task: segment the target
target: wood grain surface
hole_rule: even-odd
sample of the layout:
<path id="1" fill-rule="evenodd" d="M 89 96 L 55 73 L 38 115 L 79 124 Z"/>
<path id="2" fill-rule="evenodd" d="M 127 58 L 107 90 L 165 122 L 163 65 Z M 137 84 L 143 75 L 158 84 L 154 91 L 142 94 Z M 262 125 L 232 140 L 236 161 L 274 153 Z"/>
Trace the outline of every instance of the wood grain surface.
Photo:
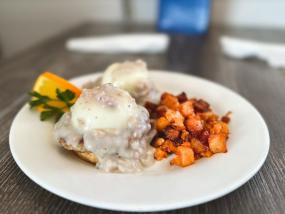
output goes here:
<path id="1" fill-rule="evenodd" d="M 138 31 L 155 31 L 152 26 L 130 26 L 114 25 L 84 24 L 24 51 L 8 59 L 0 61 L 0 176 L 0 213 L 115 213 L 115 212 L 97 209 L 77 204 L 61 198 L 41 188 L 28 178 L 19 168 L 14 161 L 9 150 L 8 138 L 10 126 L 16 113 L 27 100 L 27 94 L 38 74 L 45 70 L 50 70 L 66 78 L 99 71 L 104 69 L 113 62 L 140 58 L 146 61 L 151 69 L 159 69 L 176 70 L 215 81 L 224 85 L 239 93 L 250 101 L 261 113 L 264 117 L 270 130 L 271 143 L 270 152 L 264 165 L 258 173 L 247 183 L 235 191 L 219 199 L 193 207 L 172 211 L 168 213 L 217 213 L 221 214 L 232 213 L 250 214 L 255 213 L 285 213 L 285 70 L 272 69 L 264 63 L 256 60 L 250 60 L 240 61 L 228 58 L 222 55 L 218 42 L 219 37 L 224 34 L 266 41 L 272 41 L 285 42 L 285 32 L 276 30 L 235 29 L 211 28 L 208 35 L 201 37 L 188 37 L 179 35 L 171 36 L 171 43 L 168 51 L 164 54 L 149 55 L 139 54 L 132 55 L 124 54 L 109 55 L 99 54 L 84 54 L 68 52 L 64 47 L 66 39 L 79 36 L 87 36 Z"/>

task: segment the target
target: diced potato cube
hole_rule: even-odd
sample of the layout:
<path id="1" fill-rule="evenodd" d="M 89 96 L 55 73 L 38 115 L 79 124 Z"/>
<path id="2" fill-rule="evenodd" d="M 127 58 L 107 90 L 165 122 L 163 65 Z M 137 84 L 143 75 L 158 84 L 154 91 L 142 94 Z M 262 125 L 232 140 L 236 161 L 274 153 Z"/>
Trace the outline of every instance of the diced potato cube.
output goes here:
<path id="1" fill-rule="evenodd" d="M 161 147 L 162 150 L 168 153 L 174 153 L 176 151 L 176 147 L 174 146 L 174 142 L 170 141 L 171 140 L 166 140 Z"/>
<path id="2" fill-rule="evenodd" d="M 177 110 L 178 109 L 180 104 L 179 103 L 178 98 L 171 94 L 166 92 L 167 93 L 164 93 L 161 97 L 161 105 L 164 105 L 173 110 Z"/>
<path id="3" fill-rule="evenodd" d="M 202 131 L 204 126 L 203 125 L 203 119 L 202 121 L 199 117 L 195 116 L 193 117 L 191 117 L 187 118 L 185 123 L 187 130 L 193 133 L 199 132 Z"/>
<path id="4" fill-rule="evenodd" d="M 178 146 L 176 150 L 176 156 L 172 159 L 170 163 L 171 165 L 175 165 L 179 166 L 184 167 L 188 166 L 194 163 L 194 153 L 192 149 L 188 147 L 182 146 Z"/>
<path id="5" fill-rule="evenodd" d="M 186 130 L 182 130 L 181 133 L 181 139 L 184 141 L 188 141 L 189 139 L 189 132 Z"/>
<path id="6" fill-rule="evenodd" d="M 211 134 L 209 137 L 209 146 L 210 150 L 214 153 L 223 153 L 227 152 L 226 140 L 226 136 L 223 134 Z"/>
<path id="7" fill-rule="evenodd" d="M 159 117 L 161 118 L 157 119 L 155 125 L 156 125 L 156 129 L 159 131 L 160 131 L 167 127 L 170 123 L 165 117 Z"/>
<path id="8" fill-rule="evenodd" d="M 160 147 L 165 141 L 166 140 L 162 138 L 158 138 L 156 139 L 152 142 L 152 146 L 156 147 Z"/>
<path id="9" fill-rule="evenodd" d="M 187 116 L 192 115 L 194 114 L 194 111 L 193 102 L 190 100 L 187 101 L 181 104 L 179 109 L 181 114 L 185 117 L 189 117 Z"/>
<path id="10" fill-rule="evenodd" d="M 182 130 L 182 129 L 186 128 L 184 126 L 184 118 L 179 111 L 175 111 L 170 109 L 168 109 L 165 114 L 166 119 L 171 123 L 178 128 Z"/>
<path id="11" fill-rule="evenodd" d="M 209 150 L 208 150 L 205 152 L 199 153 L 204 157 L 210 157 L 214 154 Z"/>
<path id="12" fill-rule="evenodd" d="M 208 147 L 206 146 L 198 140 L 194 138 L 191 140 L 191 145 L 195 153 L 202 153 L 207 151 L 208 149 Z"/>
<path id="13" fill-rule="evenodd" d="M 167 157 L 168 156 L 167 152 L 166 152 L 159 148 L 157 148 L 154 153 L 154 158 L 157 160 L 161 160 Z"/>

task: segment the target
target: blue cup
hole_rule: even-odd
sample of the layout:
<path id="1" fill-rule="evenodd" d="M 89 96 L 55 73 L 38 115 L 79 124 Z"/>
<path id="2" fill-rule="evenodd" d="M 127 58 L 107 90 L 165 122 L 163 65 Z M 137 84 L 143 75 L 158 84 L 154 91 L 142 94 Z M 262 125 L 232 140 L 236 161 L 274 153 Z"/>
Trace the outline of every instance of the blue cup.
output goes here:
<path id="1" fill-rule="evenodd" d="M 159 31 L 173 33 L 180 33 L 184 34 L 197 35 L 206 33 L 208 29 L 209 24 L 211 3 L 210 0 L 160 0 L 159 7 L 159 14 L 157 26 Z"/>

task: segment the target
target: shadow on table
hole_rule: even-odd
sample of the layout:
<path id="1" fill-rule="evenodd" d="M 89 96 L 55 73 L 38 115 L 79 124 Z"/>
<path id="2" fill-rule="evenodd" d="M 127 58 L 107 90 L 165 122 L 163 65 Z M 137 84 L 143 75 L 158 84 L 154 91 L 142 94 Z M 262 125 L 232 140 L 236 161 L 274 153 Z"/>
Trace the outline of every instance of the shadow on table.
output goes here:
<path id="1" fill-rule="evenodd" d="M 207 35 L 196 36 L 176 35 L 172 35 L 171 38 L 167 58 L 169 70 L 175 70 L 191 74 L 195 74 L 199 75 L 199 71 L 201 70 L 201 66 L 203 62 L 203 51 L 207 37 Z"/>
<path id="2" fill-rule="evenodd" d="M 3 58 L 3 46 L 2 43 L 3 45 L 3 41 L 0 34 L 0 62 Z"/>

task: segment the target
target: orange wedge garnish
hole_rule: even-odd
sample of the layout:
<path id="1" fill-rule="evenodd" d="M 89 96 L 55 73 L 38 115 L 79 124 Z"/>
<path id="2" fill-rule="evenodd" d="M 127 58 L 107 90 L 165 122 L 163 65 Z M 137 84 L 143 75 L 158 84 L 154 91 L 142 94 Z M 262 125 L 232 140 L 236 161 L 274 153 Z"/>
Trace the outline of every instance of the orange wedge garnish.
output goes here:
<path id="1" fill-rule="evenodd" d="M 73 92 L 75 95 L 73 102 L 78 98 L 81 93 L 81 90 L 66 80 L 52 73 L 48 72 L 45 72 L 39 76 L 36 81 L 33 88 L 33 91 L 37 92 L 42 95 L 50 97 L 52 99 L 57 99 L 56 90 L 57 88 L 61 91 L 69 90 Z M 51 105 L 55 107 L 63 107 L 64 105 L 65 104 L 59 101 L 49 101 L 52 103 L 48 103 Z M 43 108 L 40 107 L 36 109 L 39 111 L 43 111 Z"/>

